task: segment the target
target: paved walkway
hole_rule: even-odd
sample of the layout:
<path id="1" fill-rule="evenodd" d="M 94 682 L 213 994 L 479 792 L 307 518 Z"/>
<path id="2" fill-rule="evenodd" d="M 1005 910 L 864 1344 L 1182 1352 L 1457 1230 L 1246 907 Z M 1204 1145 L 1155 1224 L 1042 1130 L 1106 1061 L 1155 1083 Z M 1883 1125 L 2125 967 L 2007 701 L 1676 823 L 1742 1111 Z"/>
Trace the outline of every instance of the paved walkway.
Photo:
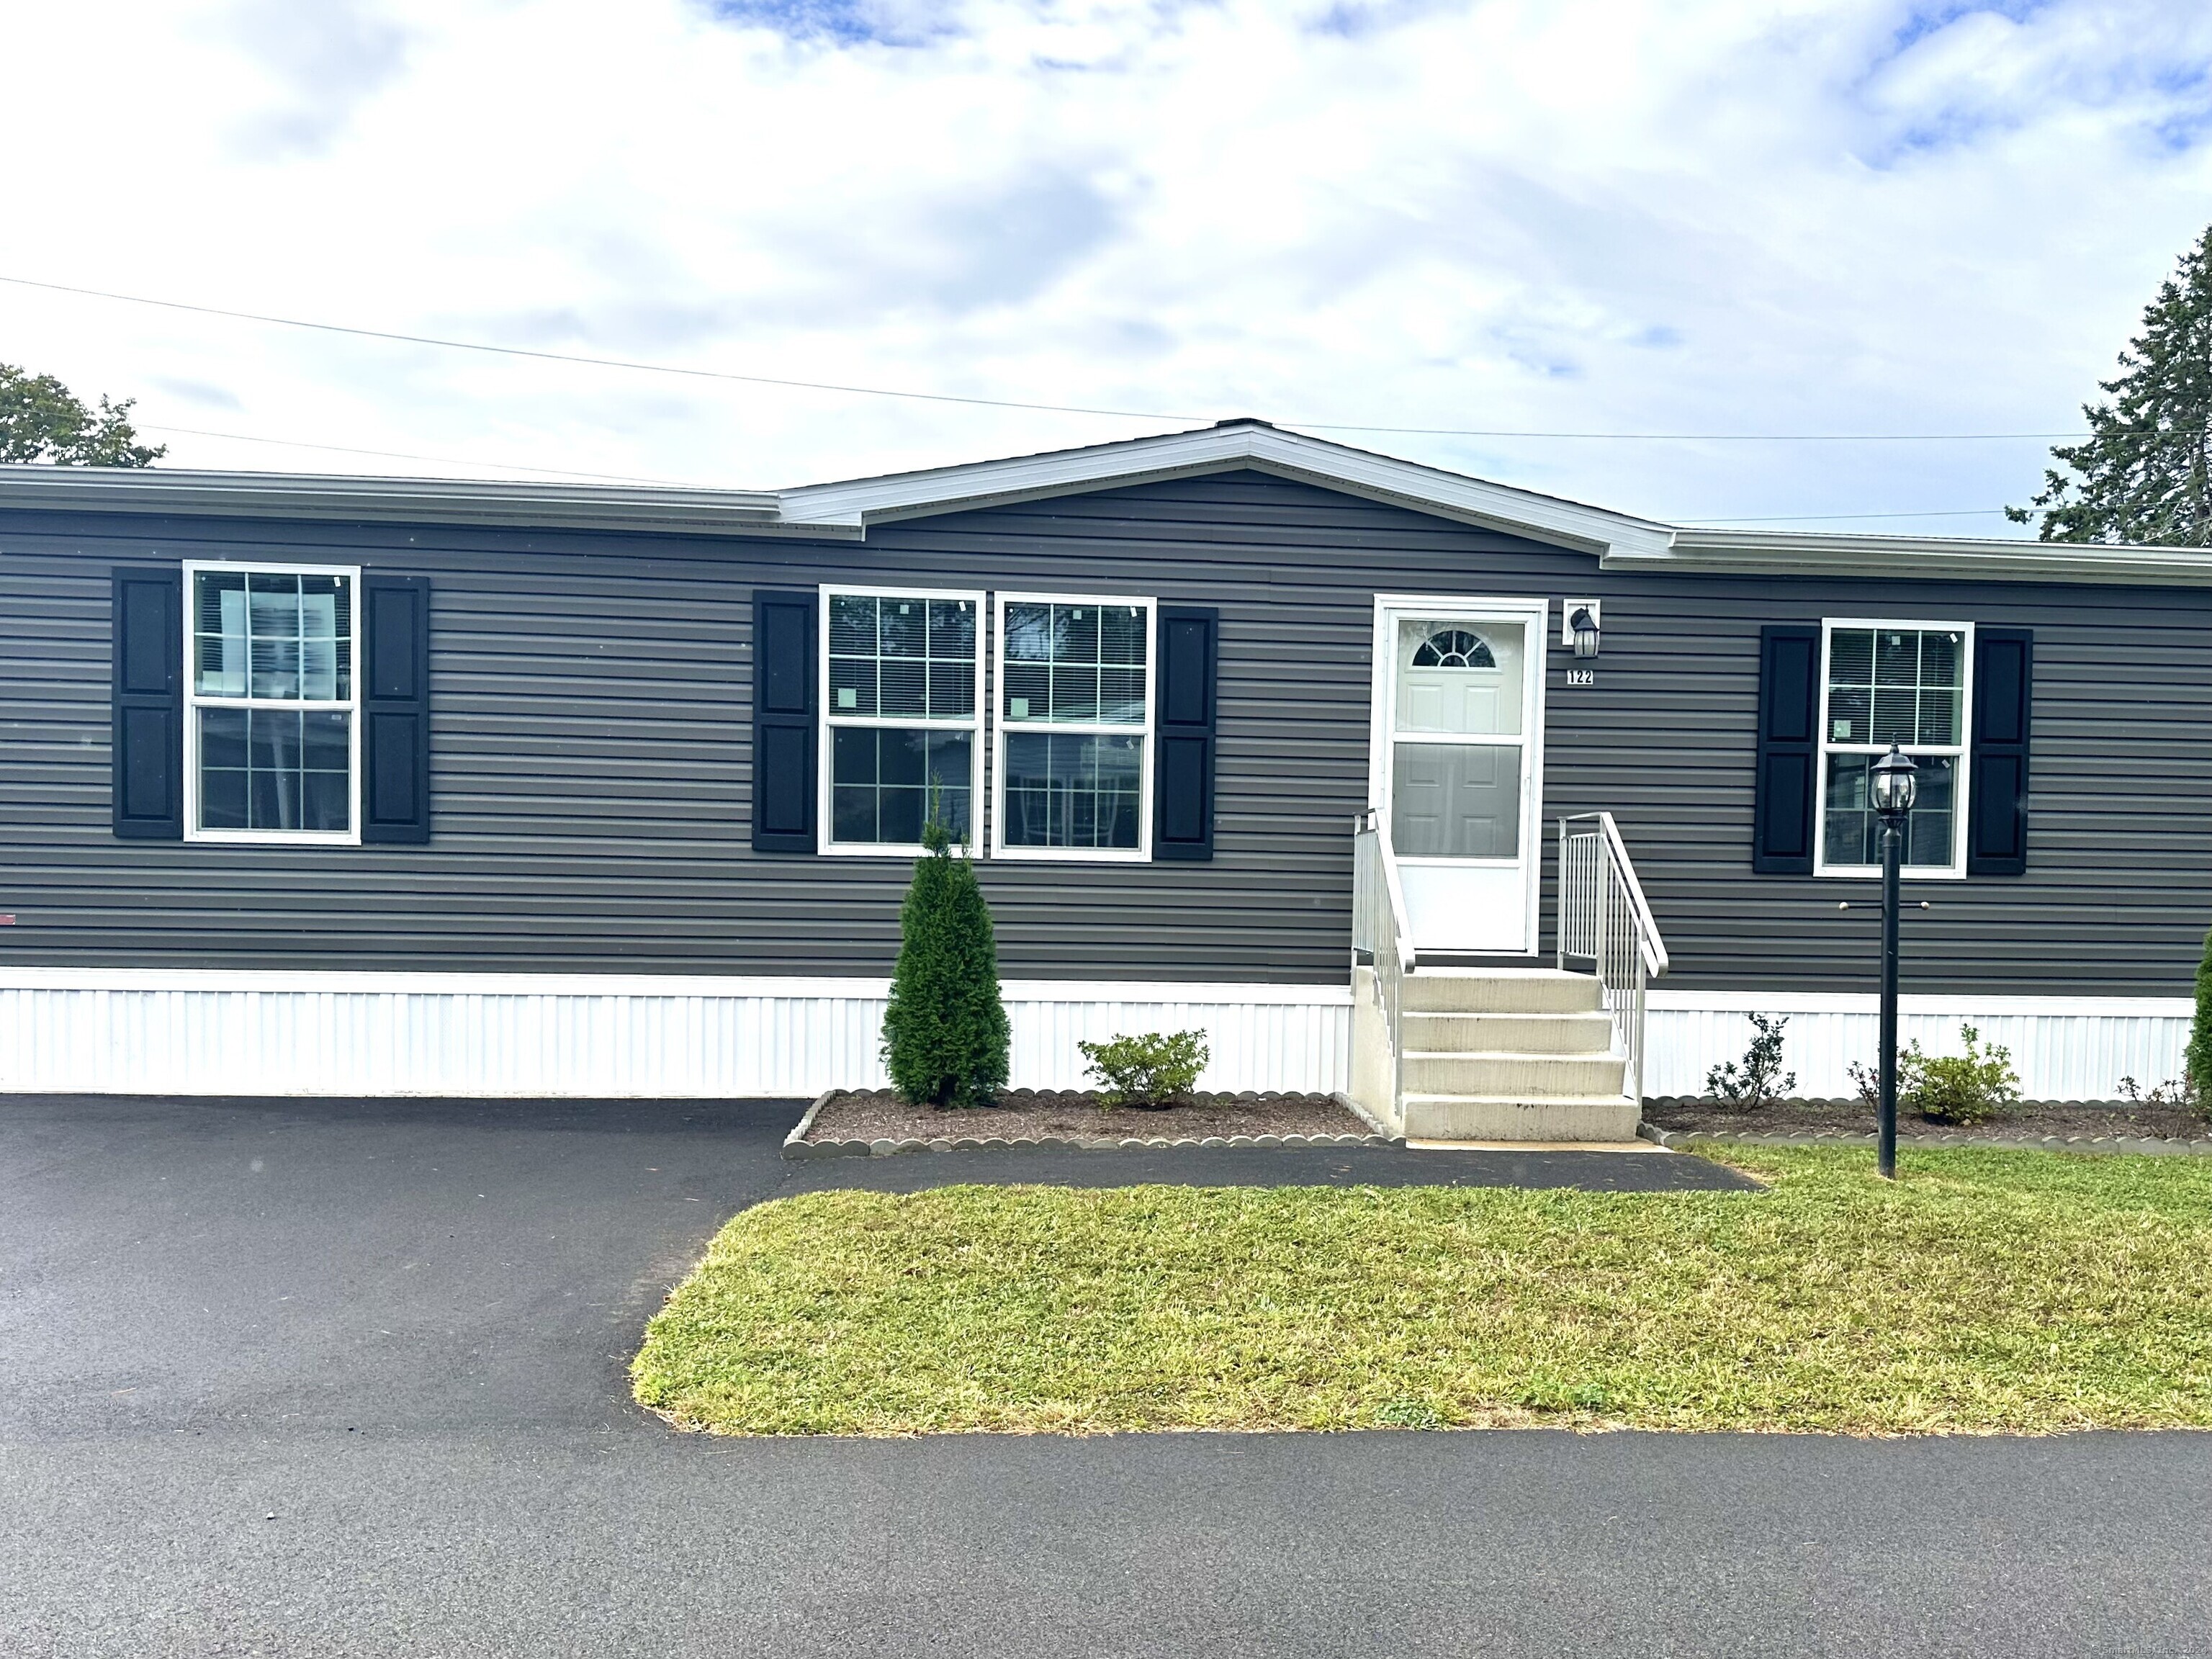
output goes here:
<path id="1" fill-rule="evenodd" d="M 902 1656 L 1788 1655 L 2136 1656 L 2203 1652 L 2212 1601 L 2201 1542 L 2212 1436 L 1866 1442 L 1784 1437 L 1514 1433 L 744 1442 L 672 1434 L 628 1403 L 623 1367 L 645 1318 L 726 1214 L 791 1187 L 776 1146 L 799 1107 L 398 1103 L 173 1103 L 0 1098 L 0 1654 L 36 1656 L 778 1656 L 813 1651 Z M 839 1174 L 889 1182 L 933 1179 L 922 1159 L 851 1161 Z"/>

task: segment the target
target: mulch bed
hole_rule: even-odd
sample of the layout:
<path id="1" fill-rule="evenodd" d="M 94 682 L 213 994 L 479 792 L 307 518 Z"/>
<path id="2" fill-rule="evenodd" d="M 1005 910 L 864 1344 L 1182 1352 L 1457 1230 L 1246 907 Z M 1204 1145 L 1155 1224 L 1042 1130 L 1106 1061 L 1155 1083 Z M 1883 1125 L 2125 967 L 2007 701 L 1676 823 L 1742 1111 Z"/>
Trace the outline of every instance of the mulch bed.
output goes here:
<path id="1" fill-rule="evenodd" d="M 1271 1135 L 1364 1135 L 1372 1133 L 1366 1122 L 1325 1094 L 1197 1093 L 1170 1107 L 1105 1109 L 1096 1091 L 1024 1090 L 1003 1091 L 991 1109 L 941 1109 L 908 1106 L 891 1091 L 840 1091 L 824 1102 L 810 1130 L 808 1141 L 890 1141 L 969 1139 L 1203 1138 Z"/>
<path id="2" fill-rule="evenodd" d="M 2114 1105 L 2075 1103 L 2023 1103 L 1971 1127 L 1934 1123 L 1899 1107 L 1898 1128 L 1900 1138 L 1971 1135 L 1979 1138 L 2013 1139 L 2088 1137 L 2190 1139 L 2212 1136 L 2212 1126 L 2185 1107 L 2135 1104 Z M 1858 1102 L 1781 1101 L 1745 1111 L 1708 1100 L 1668 1099 L 1646 1102 L 1643 1116 L 1656 1128 L 1715 1134 L 1873 1133 L 1875 1125 L 1874 1109 Z"/>

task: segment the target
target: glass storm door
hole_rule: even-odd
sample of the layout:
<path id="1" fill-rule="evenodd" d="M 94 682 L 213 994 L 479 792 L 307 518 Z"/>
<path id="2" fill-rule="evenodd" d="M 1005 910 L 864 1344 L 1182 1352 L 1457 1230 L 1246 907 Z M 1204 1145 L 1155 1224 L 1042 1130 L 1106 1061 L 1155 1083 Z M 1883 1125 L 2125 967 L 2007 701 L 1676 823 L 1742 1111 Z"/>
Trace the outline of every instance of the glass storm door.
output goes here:
<path id="1" fill-rule="evenodd" d="M 1544 613 L 1536 602 L 1422 604 L 1385 605 L 1379 630 L 1389 648 L 1381 682 L 1376 771 L 1417 951 L 1516 953 L 1534 951 L 1539 770 Z"/>

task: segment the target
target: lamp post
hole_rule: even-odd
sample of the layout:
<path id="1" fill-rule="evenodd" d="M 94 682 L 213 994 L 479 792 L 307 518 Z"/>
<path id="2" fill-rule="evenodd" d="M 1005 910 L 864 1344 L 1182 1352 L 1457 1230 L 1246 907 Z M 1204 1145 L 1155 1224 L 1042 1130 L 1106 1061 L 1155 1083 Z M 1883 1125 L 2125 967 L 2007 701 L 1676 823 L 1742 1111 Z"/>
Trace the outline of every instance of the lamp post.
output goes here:
<path id="1" fill-rule="evenodd" d="M 1896 1147 L 1897 1035 L 1900 872 L 1907 820 L 1917 793 L 1916 763 L 1895 745 L 1870 769 L 1869 788 L 1881 825 L 1883 881 L 1882 958 L 1881 989 L 1878 1147 L 1878 1172 L 1883 1179 L 1895 1179 Z"/>

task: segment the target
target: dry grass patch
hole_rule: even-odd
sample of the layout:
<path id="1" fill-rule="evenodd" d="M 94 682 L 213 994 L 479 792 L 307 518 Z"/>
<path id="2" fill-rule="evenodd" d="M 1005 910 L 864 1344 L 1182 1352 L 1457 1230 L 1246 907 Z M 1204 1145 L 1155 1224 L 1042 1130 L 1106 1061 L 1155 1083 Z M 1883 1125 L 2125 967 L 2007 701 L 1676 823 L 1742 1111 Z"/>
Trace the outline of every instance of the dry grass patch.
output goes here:
<path id="1" fill-rule="evenodd" d="M 632 1370 L 637 1399 L 680 1425 L 737 1433 L 1314 1429 L 1510 1424 L 1869 1432 L 2007 1431 L 2212 1424 L 2212 1160 L 1958 1152 L 1913 1153 L 1893 1188 L 1873 1178 L 1870 1154 L 1856 1151 L 1729 1148 L 1720 1157 L 1773 1183 L 1766 1193 L 1604 1194 L 1485 1188 L 949 1188 L 909 1196 L 824 1191 L 739 1214 L 652 1322 Z"/>

